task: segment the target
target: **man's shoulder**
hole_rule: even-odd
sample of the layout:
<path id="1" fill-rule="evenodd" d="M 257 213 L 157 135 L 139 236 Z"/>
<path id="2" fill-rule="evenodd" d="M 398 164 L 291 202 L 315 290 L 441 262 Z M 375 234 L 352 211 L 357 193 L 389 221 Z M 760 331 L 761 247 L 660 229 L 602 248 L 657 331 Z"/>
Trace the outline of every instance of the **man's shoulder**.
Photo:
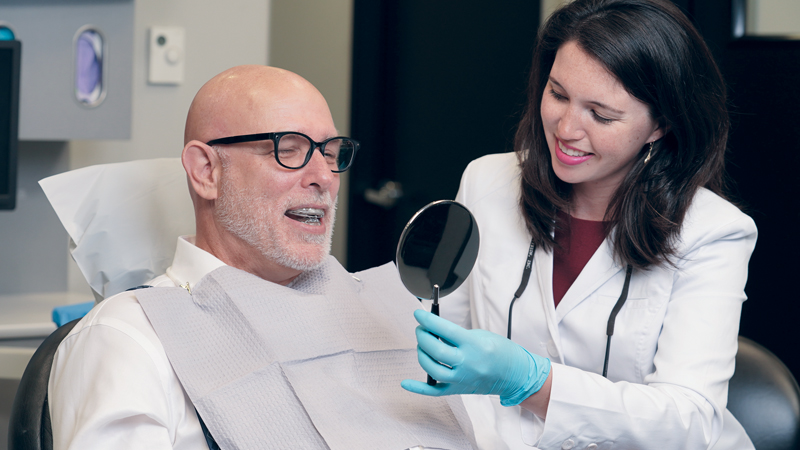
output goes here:
<path id="1" fill-rule="evenodd" d="M 161 275 L 149 281 L 144 285 L 134 287 L 107 298 L 98 303 L 75 327 L 77 329 L 84 327 L 93 326 L 108 320 L 119 320 L 135 325 L 141 325 L 143 314 L 142 308 L 136 296 L 139 290 L 157 287 L 173 287 L 176 285 L 165 275 Z"/>
<path id="2" fill-rule="evenodd" d="M 163 347 L 137 298 L 138 290 L 123 292 L 103 300 L 79 322 L 61 343 L 54 357 L 48 385 L 49 404 L 53 427 L 54 447 L 102 448 L 98 445 L 83 445 L 89 443 L 105 443 L 102 447 L 116 448 L 120 446 L 108 444 L 122 439 L 156 441 L 165 441 L 165 436 L 170 436 L 174 445 L 179 440 L 188 440 L 195 444 L 203 442 L 201 428 Z"/>
<path id="3" fill-rule="evenodd" d="M 159 339 L 136 296 L 139 289 L 147 289 L 143 287 L 136 290 L 125 291 L 110 297 L 100 302 L 80 321 L 76 325 L 62 342 L 61 347 L 70 347 L 85 339 L 97 339 L 91 335 L 113 334 L 119 336 L 125 336 L 150 353 L 153 358 L 160 359 L 164 351 Z M 150 282 L 147 286 L 175 286 L 165 277 L 158 277 Z M 107 351 L 115 351 L 110 345 Z M 78 339 L 81 335 L 83 339 Z"/>
<path id="4" fill-rule="evenodd" d="M 75 326 L 59 345 L 54 357 L 50 379 L 51 385 L 58 380 L 68 380 L 68 383 L 77 383 L 81 389 L 93 392 L 91 387 L 82 385 L 80 380 L 86 377 L 93 379 L 100 377 L 111 380 L 115 379 L 124 380 L 126 384 L 140 378 L 149 380 L 164 389 L 175 384 L 176 380 L 164 348 L 155 330 L 148 319 L 136 296 L 137 291 L 125 291 L 101 301 L 81 320 Z"/>

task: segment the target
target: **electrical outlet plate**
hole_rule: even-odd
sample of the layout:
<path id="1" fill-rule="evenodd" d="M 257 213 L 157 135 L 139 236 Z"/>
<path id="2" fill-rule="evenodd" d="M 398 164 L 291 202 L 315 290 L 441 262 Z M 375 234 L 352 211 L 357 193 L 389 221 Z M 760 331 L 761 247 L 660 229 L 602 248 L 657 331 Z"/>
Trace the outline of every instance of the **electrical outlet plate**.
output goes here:
<path id="1" fill-rule="evenodd" d="M 152 84 L 182 84 L 184 80 L 185 42 L 185 31 L 183 27 L 167 26 L 152 26 L 149 32 L 149 63 L 148 82 Z"/>

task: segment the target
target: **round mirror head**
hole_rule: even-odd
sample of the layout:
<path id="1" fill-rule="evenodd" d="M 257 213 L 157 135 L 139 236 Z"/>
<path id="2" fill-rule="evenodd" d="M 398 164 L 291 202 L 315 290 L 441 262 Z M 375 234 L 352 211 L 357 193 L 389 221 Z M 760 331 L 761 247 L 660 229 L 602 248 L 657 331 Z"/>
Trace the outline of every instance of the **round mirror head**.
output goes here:
<path id="1" fill-rule="evenodd" d="M 440 290 L 439 297 L 447 295 L 459 287 L 470 273 L 477 257 L 479 245 L 479 236 L 478 227 L 473 216 L 465 206 L 450 200 L 441 200 L 426 205 L 414 215 L 405 227 L 399 240 L 396 257 L 396 262 L 402 282 L 411 293 L 422 299 L 432 299 L 433 286 L 438 285 Z"/>

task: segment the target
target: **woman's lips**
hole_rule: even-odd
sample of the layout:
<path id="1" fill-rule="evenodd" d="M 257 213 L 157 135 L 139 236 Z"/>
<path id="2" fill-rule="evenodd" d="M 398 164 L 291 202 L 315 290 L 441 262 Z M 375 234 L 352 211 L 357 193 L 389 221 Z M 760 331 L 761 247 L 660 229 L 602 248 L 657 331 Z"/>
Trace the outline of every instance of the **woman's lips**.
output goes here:
<path id="1" fill-rule="evenodd" d="M 560 139 L 556 138 L 557 147 L 556 154 L 558 160 L 567 165 L 577 165 L 582 163 L 591 158 L 593 154 L 575 149 L 564 144 Z"/>

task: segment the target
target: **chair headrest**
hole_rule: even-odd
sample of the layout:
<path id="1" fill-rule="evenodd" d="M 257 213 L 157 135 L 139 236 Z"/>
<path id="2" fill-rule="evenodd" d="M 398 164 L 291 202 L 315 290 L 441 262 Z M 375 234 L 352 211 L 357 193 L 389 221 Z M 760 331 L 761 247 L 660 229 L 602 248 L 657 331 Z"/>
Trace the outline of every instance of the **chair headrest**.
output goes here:
<path id="1" fill-rule="evenodd" d="M 70 238 L 69 248 L 72 256 L 99 301 L 133 286 L 140 285 L 163 273 L 172 261 L 178 236 L 194 234 L 195 228 L 194 212 L 187 184 L 186 175 L 179 158 L 166 158 L 91 166 L 45 178 L 39 182 Z"/>

